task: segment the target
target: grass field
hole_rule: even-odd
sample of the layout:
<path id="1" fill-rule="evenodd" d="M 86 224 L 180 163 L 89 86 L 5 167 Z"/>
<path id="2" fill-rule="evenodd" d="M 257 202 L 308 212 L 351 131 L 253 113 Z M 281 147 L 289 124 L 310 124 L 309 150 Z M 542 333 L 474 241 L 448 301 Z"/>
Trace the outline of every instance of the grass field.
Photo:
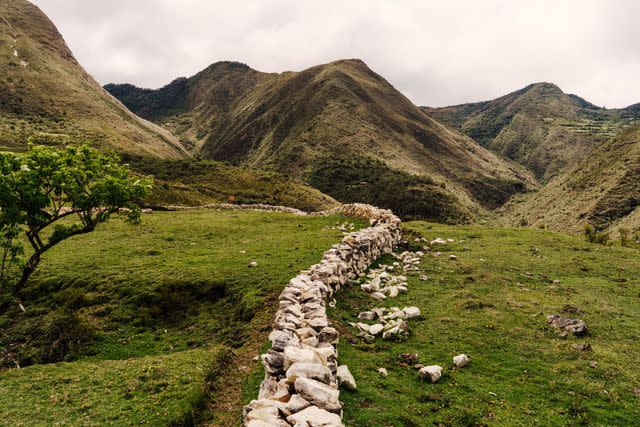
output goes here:
<path id="1" fill-rule="evenodd" d="M 285 214 L 238 211 L 195 210 L 183 212 L 156 212 L 144 216 L 141 225 L 129 225 L 117 220 L 99 227 L 94 233 L 65 241 L 46 255 L 25 294 L 26 315 L 4 299 L 0 307 L 0 345 L 2 366 L 8 368 L 17 363 L 24 368 L 0 371 L 0 404 L 5 422 L 14 425 L 48 425 L 54 417 L 63 425 L 85 425 L 85 417 L 117 425 L 123 420 L 143 420 L 141 414 L 148 412 L 147 422 L 153 425 L 169 424 L 192 413 L 198 397 L 207 389 L 205 381 L 217 359 L 226 353 L 219 345 L 240 349 L 268 328 L 263 319 L 271 317 L 271 304 L 285 283 L 300 270 L 319 261 L 324 251 L 343 236 L 336 226 L 346 221 L 341 217 L 302 217 Z M 67 360 L 73 363 L 43 364 Z M 266 337 L 258 336 L 257 347 Z M 248 266 L 255 260 L 257 267 Z"/>
<path id="2" fill-rule="evenodd" d="M 375 302 L 357 287 L 344 291 L 338 299 L 338 306 L 331 314 L 341 330 L 340 363 L 348 364 L 358 383 L 358 391 L 340 393 L 344 402 L 345 424 L 350 426 L 567 425 L 640 425 L 640 374 L 638 370 L 640 327 L 638 272 L 640 268 L 640 252 L 635 249 L 588 244 L 581 238 L 534 229 L 496 229 L 485 227 L 455 227 L 416 222 L 404 224 L 406 229 L 420 233 L 430 240 L 438 237 L 455 239 L 455 243 L 434 246 L 423 260 L 420 273 L 430 276 L 428 281 L 421 281 L 416 274 L 409 277 L 409 293 L 381 303 L 386 307 L 417 305 L 424 318 L 409 321 L 411 335 L 405 342 L 395 343 L 379 339 L 368 345 L 353 337 L 354 330 L 347 325 L 359 312 L 376 306 Z M 591 332 L 586 337 L 561 339 L 545 322 L 545 316 L 551 312 L 585 320 Z M 398 355 L 418 352 L 420 364 L 440 364 L 444 369 L 444 377 L 436 384 L 419 381 L 416 369 L 400 365 Z M 465 352 L 473 358 L 470 367 L 452 370 L 452 356 Z M 592 351 L 575 350 L 573 344 L 590 344 Z M 377 367 L 385 367 L 390 375 L 381 379 Z M 450 253 L 459 256 L 457 261 L 449 260 Z"/>

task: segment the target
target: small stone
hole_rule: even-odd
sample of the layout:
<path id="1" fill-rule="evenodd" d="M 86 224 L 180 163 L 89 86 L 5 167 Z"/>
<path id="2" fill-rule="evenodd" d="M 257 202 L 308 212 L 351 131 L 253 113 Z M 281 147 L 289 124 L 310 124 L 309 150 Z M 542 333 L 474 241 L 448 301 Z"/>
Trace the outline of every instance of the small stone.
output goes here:
<path id="1" fill-rule="evenodd" d="M 380 376 L 384 378 L 388 377 L 388 373 L 386 369 L 381 367 L 377 369 Z"/>
<path id="2" fill-rule="evenodd" d="M 376 315 L 373 311 L 364 311 L 366 312 L 362 312 L 358 315 L 358 319 L 370 321 L 375 319 Z"/>
<path id="3" fill-rule="evenodd" d="M 248 266 L 251 267 L 257 267 L 258 263 L 255 261 L 251 261 L 253 262 L 250 262 Z"/>
<path id="4" fill-rule="evenodd" d="M 460 354 L 454 357 L 453 356 L 453 361 L 454 365 L 458 368 L 462 368 L 467 366 L 470 362 L 471 361 L 468 355 L 464 354 Z"/>
<path id="5" fill-rule="evenodd" d="M 594 369 L 598 368 L 598 366 L 597 362 L 593 361 L 592 361 L 589 366 Z"/>
<path id="6" fill-rule="evenodd" d="M 430 366 L 426 366 L 419 371 L 419 377 L 424 380 L 426 380 L 433 383 L 439 381 L 442 375 L 442 367 L 435 365 Z"/>
<path id="7" fill-rule="evenodd" d="M 356 390 L 357 386 L 354 378 L 350 372 L 347 365 L 340 365 L 337 369 L 337 375 L 336 373 L 338 384 L 343 387 L 350 390 Z"/>
<path id="8" fill-rule="evenodd" d="M 426 275 L 420 275 L 420 280 L 423 281 L 428 281 L 429 279 L 430 278 Z"/>
<path id="9" fill-rule="evenodd" d="M 572 347 L 572 349 L 579 351 L 583 351 L 585 352 L 592 351 L 592 348 L 590 344 L 573 344 Z"/>
<path id="10" fill-rule="evenodd" d="M 457 256 L 452 254 L 452 255 L 449 256 L 449 259 L 453 261 L 455 261 L 459 258 Z"/>

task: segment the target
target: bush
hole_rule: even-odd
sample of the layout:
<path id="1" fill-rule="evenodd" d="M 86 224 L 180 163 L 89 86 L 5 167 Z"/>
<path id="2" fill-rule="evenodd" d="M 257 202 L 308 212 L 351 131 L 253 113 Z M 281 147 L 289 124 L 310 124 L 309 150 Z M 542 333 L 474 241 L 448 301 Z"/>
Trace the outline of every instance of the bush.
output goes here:
<path id="1" fill-rule="evenodd" d="M 620 241 L 622 246 L 625 247 L 630 246 L 631 240 L 630 235 L 630 231 L 629 229 L 624 227 L 620 227 L 618 230 L 620 235 Z"/>
<path id="2" fill-rule="evenodd" d="M 603 245 L 607 245 L 610 239 L 610 235 L 605 232 L 600 232 L 595 228 L 589 224 L 586 224 L 583 229 L 583 234 L 586 240 L 590 243 L 600 244 Z"/>

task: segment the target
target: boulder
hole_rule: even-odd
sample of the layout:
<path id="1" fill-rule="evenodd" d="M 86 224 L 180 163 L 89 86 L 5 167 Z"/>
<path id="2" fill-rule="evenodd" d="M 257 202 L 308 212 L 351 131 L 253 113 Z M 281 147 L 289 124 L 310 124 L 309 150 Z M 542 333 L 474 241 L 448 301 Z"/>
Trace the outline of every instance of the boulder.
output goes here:
<path id="1" fill-rule="evenodd" d="M 430 366 L 426 366 L 419 370 L 419 377 L 424 380 L 426 380 L 433 383 L 439 380 L 442 376 L 442 367 L 435 365 Z"/>
<path id="2" fill-rule="evenodd" d="M 340 365 L 337 369 L 337 380 L 339 385 L 347 389 L 352 390 L 356 390 L 357 386 L 354 378 L 350 372 L 347 365 Z"/>

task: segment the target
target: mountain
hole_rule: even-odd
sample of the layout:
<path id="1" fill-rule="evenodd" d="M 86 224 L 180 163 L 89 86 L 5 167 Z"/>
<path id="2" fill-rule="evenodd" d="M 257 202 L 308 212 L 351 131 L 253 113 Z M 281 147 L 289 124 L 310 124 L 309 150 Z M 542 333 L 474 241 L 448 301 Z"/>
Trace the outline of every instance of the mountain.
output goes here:
<path id="1" fill-rule="evenodd" d="M 187 152 L 169 132 L 133 114 L 98 84 L 78 63 L 53 23 L 34 5 L 24 0 L 0 0 L 0 149 L 17 150 L 24 149 L 30 137 L 37 143 L 67 143 L 91 140 L 98 146 L 111 148 L 124 152 L 165 157 L 185 157 Z"/>
<path id="2" fill-rule="evenodd" d="M 426 114 L 465 133 L 485 147 L 525 166 L 542 182 L 548 182 L 560 173 L 576 164 L 591 151 L 618 133 L 623 127 L 632 123 L 640 117 L 640 109 L 632 107 L 620 110 L 608 110 L 598 107 L 575 95 L 566 94 L 556 85 L 549 83 L 536 83 L 494 100 L 439 108 L 421 107 Z"/>
<path id="3" fill-rule="evenodd" d="M 501 205 L 513 194 L 534 188 L 536 184 L 528 172 L 481 147 L 471 139 L 429 117 L 362 61 L 352 59 L 316 66 L 300 72 L 262 73 L 242 64 L 231 62 L 216 63 L 192 77 L 178 79 L 158 90 L 141 89 L 130 85 L 107 85 L 106 89 L 136 113 L 169 129 L 199 156 L 264 169 L 273 169 L 303 178 L 322 191 L 343 201 L 366 201 L 397 209 L 400 214 L 453 221 L 471 217 Z"/>
<path id="4" fill-rule="evenodd" d="M 581 230 L 585 224 L 590 224 L 599 230 L 617 231 L 618 227 L 624 227 L 637 232 L 640 231 L 640 211 L 638 207 L 640 203 L 640 123 L 623 129 L 618 135 L 597 147 L 572 168 L 559 176 L 537 193 L 530 196 L 520 203 L 513 203 L 505 208 L 506 222 L 515 225 L 526 225 L 543 226 L 556 230 L 577 232 Z"/>

